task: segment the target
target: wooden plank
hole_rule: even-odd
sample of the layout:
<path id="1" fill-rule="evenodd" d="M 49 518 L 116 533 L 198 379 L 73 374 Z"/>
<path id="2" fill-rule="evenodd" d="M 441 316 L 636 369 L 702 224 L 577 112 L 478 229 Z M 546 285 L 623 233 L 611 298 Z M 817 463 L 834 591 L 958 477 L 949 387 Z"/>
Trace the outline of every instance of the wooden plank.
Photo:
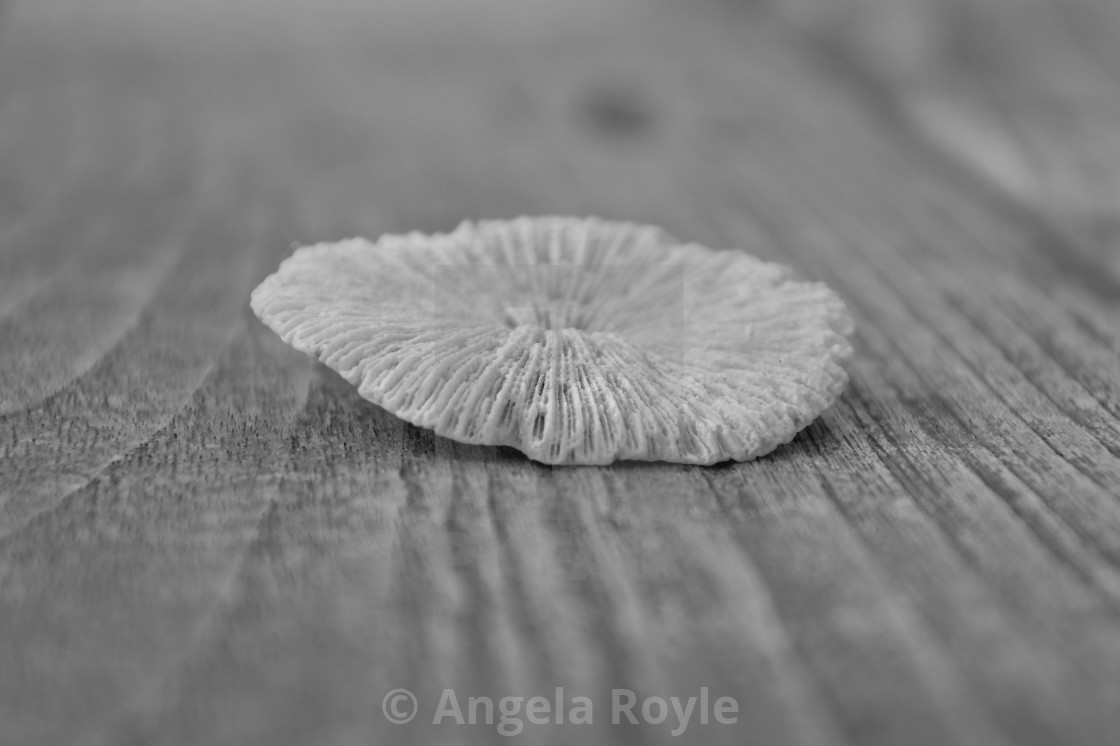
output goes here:
<path id="1" fill-rule="evenodd" d="M 783 31 L 722 4 L 537 4 L 499 24 L 339 0 L 333 14 L 276 6 L 261 29 L 245 6 L 208 32 L 216 7 L 127 13 L 112 2 L 57 2 L 19 6 L 0 45 L 0 449 L 0 671 L 1 740 L 23 743 L 493 743 L 496 727 L 429 724 L 440 694 L 550 696 L 556 686 L 597 700 L 594 726 L 528 727 L 527 741 L 674 742 L 666 726 L 620 727 L 607 722 L 612 687 L 665 697 L 709 690 L 738 698 L 738 726 L 690 726 L 684 737 L 700 743 L 1105 743 L 1120 725 L 1120 375 L 1115 281 L 1087 224 L 1106 222 L 1095 183 L 1076 176 L 1071 201 L 1054 207 L 991 176 L 956 134 L 944 142 L 920 120 L 893 115 L 926 102 L 980 112 L 936 38 L 924 51 L 902 42 L 944 12 L 999 20 L 1004 5 L 901 3 L 875 26 L 849 20 L 887 6 L 801 3 Z M 827 282 L 847 298 L 859 323 L 851 386 L 841 403 L 789 445 L 757 463 L 698 468 L 651 463 L 570 469 L 537 466 L 511 450 L 460 446 L 398 421 L 280 342 L 244 308 L 248 290 L 298 242 L 453 226 L 461 218 L 583 212 L 658 223 L 685 239 L 743 248 Z M 997 60 L 1019 60 L 1018 43 L 1040 44 L 1064 62 L 1072 47 L 1037 20 L 1057 10 L 1037 0 L 1020 33 L 978 26 Z M 1016 85 L 1009 119 L 1034 132 L 1053 80 L 999 63 L 983 67 L 988 80 Z M 427 715 L 402 728 L 383 718 L 380 698 L 397 686 L 416 691 Z M 1104 53 L 1075 64 L 1101 92 Z M 822 12 L 854 36 L 829 44 Z M 1087 93 L 1062 104 L 1091 117 Z M 892 53 L 916 58 L 891 70 Z"/>

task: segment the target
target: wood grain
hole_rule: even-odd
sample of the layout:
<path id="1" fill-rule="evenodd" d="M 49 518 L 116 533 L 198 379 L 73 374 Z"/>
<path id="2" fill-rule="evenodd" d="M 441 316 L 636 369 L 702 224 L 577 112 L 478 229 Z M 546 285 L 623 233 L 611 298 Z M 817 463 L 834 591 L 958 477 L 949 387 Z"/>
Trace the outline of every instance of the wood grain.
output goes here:
<path id="1" fill-rule="evenodd" d="M 610 725 L 609 690 L 687 697 L 702 687 L 739 701 L 737 726 L 690 726 L 688 742 L 812 744 L 1105 744 L 1120 728 L 1120 286 L 1115 239 L 1116 10 L 1105 0 L 789 3 L 534 3 L 467 12 L 448 2 L 324 3 L 314 14 L 296 4 L 201 3 L 176 10 L 109 0 L 17 3 L 0 18 L 0 740 L 3 744 L 494 743 L 495 726 L 429 725 L 443 688 L 468 696 L 594 696 L 594 726 L 528 726 L 528 743 L 672 743 L 668 727 Z M 788 445 L 758 462 L 702 468 L 652 464 L 550 469 L 508 450 L 460 446 L 398 421 L 275 338 L 247 310 L 248 291 L 299 243 L 394 231 L 449 229 L 464 218 L 577 213 L 653 222 L 690 241 L 743 248 L 834 286 L 859 321 L 851 386 L 839 404 Z M 425 715 L 405 727 L 386 722 L 380 700 L 398 686 L 415 691 Z"/>

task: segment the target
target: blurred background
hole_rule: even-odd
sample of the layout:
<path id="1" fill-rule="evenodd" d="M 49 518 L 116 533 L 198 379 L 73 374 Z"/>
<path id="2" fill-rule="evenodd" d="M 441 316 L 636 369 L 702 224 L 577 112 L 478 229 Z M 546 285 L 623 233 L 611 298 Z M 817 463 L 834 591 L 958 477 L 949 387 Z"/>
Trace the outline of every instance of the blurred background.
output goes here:
<path id="1" fill-rule="evenodd" d="M 783 178 L 765 163 L 808 152 L 806 128 L 831 160 L 844 136 L 826 134 L 846 116 L 875 116 L 878 126 L 921 162 L 949 163 L 995 195 L 1061 222 L 1079 235 L 1075 248 L 1117 271 L 1115 207 L 1120 188 L 1115 80 L 1120 69 L 1114 34 L 1120 13 L 1110 0 L 653 0 L 294 1 L 210 0 L 187 4 L 134 0 L 9 2 L 3 17 L 3 123 L 10 143 L 23 125 L 36 127 L 36 138 L 2 152 L 8 185 L 1 209 L 26 216 L 49 193 L 58 194 L 71 157 L 140 168 L 177 157 L 193 166 L 175 172 L 184 178 L 212 180 L 218 190 L 235 177 L 267 184 L 293 201 L 299 240 L 389 228 L 446 226 L 460 217 L 536 211 L 599 212 L 697 228 L 644 195 L 684 183 L 719 192 L 721 151 L 731 148 L 758 158 L 754 181 Z M 119 147 L 129 158 L 109 160 Z"/>

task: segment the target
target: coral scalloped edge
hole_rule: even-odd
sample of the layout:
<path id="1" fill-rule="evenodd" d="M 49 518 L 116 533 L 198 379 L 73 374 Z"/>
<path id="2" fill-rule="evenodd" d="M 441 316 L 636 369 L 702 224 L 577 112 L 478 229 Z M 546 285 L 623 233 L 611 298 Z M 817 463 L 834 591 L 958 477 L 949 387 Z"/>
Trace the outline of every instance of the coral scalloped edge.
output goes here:
<path id="1" fill-rule="evenodd" d="M 607 464 L 620 460 L 654 460 L 693 464 L 751 460 L 787 442 L 835 402 L 846 386 L 854 324 L 843 302 L 825 284 L 798 280 L 787 267 L 759 260 L 744 252 L 679 243 L 657 228 L 588 218 L 525 218 L 464 224 L 450 234 L 385 235 L 375 242 L 357 239 L 300 248 L 252 292 L 251 308 L 288 344 L 336 370 L 368 400 L 411 423 L 462 443 L 510 446 L 545 464 Z"/>

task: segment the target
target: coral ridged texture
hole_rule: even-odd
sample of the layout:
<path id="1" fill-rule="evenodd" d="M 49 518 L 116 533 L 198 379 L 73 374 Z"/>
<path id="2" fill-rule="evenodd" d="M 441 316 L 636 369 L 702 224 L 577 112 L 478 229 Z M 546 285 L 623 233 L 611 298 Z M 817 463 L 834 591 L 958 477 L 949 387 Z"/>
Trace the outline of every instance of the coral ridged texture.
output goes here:
<path id="1" fill-rule="evenodd" d="M 464 224 L 446 235 L 387 235 L 372 243 L 361 238 L 300 248 L 253 292 L 251 307 L 284 341 L 334 369 L 367 399 L 405 420 L 462 443 L 512 446 L 538 462 L 550 464 L 605 464 L 620 460 L 652 460 L 696 464 L 756 458 L 789 441 L 837 399 L 846 384 L 852 321 L 842 301 L 824 284 L 797 280 L 789 268 L 759 260 L 740 250 L 716 250 L 675 241 L 658 228 L 586 218 L 540 217 Z"/>

